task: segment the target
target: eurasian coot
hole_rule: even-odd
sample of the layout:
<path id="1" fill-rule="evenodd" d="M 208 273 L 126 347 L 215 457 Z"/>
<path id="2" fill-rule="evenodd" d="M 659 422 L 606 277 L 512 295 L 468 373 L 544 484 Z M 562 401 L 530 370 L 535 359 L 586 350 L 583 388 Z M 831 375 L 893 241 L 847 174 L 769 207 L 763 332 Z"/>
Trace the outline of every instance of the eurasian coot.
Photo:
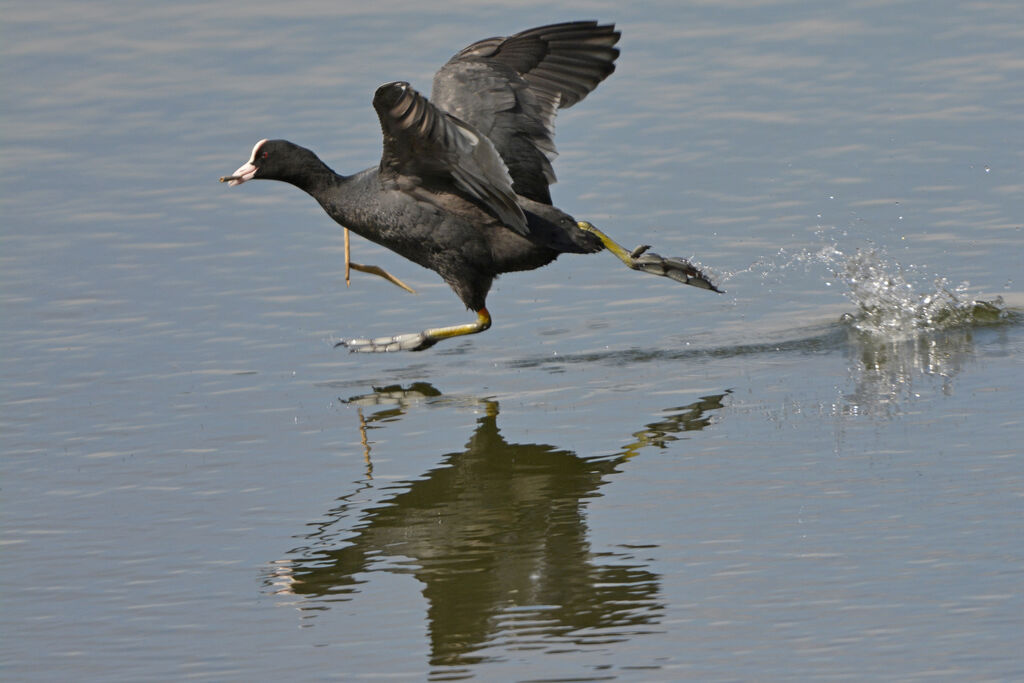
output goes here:
<path id="1" fill-rule="evenodd" d="M 311 151 L 284 140 L 260 140 L 246 163 L 233 174 L 220 179 L 234 186 L 255 178 L 289 182 L 313 196 L 336 222 L 418 264 L 437 272 L 477 317 L 476 322 L 390 337 L 339 342 L 353 351 L 423 350 L 446 338 L 481 332 L 492 324 L 484 302 L 494 279 L 501 273 L 535 269 L 552 262 L 560 253 L 592 253 L 607 248 L 631 268 L 719 292 L 702 272 L 683 259 L 663 258 L 641 247 L 627 251 L 588 222 L 577 220 L 551 205 L 549 186 L 556 179 L 550 163 L 555 155 L 553 129 L 556 110 L 576 104 L 614 71 L 619 34 L 612 25 L 583 20 L 534 28 L 509 37 L 484 39 L 462 50 L 435 74 L 431 101 L 402 81 L 378 87 L 373 100 L 383 130 L 383 154 L 379 165 L 348 177 L 336 174 Z"/>

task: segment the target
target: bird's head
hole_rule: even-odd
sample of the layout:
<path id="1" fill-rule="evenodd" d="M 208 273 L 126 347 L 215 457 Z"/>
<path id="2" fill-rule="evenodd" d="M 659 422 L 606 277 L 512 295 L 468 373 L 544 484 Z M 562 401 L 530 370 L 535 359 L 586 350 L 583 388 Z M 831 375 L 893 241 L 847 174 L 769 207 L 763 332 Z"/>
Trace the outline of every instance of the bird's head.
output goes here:
<path id="1" fill-rule="evenodd" d="M 256 143 L 248 161 L 231 175 L 221 177 L 219 182 L 226 182 L 230 186 L 238 185 L 252 179 L 271 179 L 300 184 L 300 180 L 312 171 L 322 169 L 324 164 L 310 151 L 286 140 L 270 140 L 264 139 Z"/>

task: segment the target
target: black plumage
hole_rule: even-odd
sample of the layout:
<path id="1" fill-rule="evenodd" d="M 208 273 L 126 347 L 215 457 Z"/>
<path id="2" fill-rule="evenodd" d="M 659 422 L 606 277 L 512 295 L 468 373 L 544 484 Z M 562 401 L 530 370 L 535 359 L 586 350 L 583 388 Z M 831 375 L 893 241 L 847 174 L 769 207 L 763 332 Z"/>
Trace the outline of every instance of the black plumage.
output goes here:
<path id="1" fill-rule="evenodd" d="M 343 342 L 355 351 L 422 350 L 445 338 L 482 331 L 491 325 L 484 301 L 495 277 L 502 273 L 539 268 L 563 253 L 593 253 L 607 247 L 630 266 L 714 290 L 705 276 L 687 262 L 648 254 L 638 261 L 589 223 L 580 222 L 552 205 L 549 186 L 554 180 L 554 118 L 558 109 L 575 105 L 614 71 L 619 33 L 611 26 L 585 20 L 530 29 L 510 37 L 480 40 L 456 54 L 436 73 L 430 101 L 403 81 L 381 85 L 372 99 L 384 133 L 381 164 L 351 176 L 337 175 L 312 152 L 285 140 L 260 140 L 247 163 L 223 180 L 235 185 L 254 178 L 286 181 L 311 194 L 337 223 L 439 274 L 478 317 L 477 323 L 426 330 L 416 334 Z"/>

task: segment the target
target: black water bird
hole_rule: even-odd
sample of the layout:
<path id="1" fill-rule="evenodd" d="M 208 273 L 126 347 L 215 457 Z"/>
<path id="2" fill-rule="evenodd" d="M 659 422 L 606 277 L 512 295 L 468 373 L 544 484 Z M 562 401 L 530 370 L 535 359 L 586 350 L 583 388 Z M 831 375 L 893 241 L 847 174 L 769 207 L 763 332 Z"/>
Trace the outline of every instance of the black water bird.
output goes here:
<path id="1" fill-rule="evenodd" d="M 549 185 L 554 182 L 554 120 L 557 110 L 577 104 L 614 70 L 620 33 L 610 24 L 581 21 L 537 27 L 509 37 L 483 39 L 458 52 L 435 74 L 430 101 L 403 81 L 381 85 L 372 99 L 383 131 L 383 154 L 379 165 L 351 176 L 338 175 L 309 150 L 284 140 L 260 140 L 245 165 L 220 180 L 234 186 L 255 178 L 289 182 L 313 196 L 337 223 L 439 274 L 477 317 L 476 322 L 375 339 L 352 339 L 339 343 L 354 351 L 424 350 L 443 339 L 485 331 L 492 323 L 484 302 L 494 279 L 501 273 L 537 269 L 564 253 L 594 253 L 606 248 L 630 267 L 713 291 L 719 291 L 699 269 L 683 259 L 659 257 L 644 246 L 628 251 L 588 222 L 578 220 L 552 206 Z"/>

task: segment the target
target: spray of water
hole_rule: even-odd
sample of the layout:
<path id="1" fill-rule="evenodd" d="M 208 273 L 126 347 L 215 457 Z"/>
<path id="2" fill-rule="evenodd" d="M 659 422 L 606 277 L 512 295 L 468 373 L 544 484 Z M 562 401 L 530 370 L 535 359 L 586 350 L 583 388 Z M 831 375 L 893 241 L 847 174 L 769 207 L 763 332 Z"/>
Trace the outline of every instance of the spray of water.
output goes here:
<path id="1" fill-rule="evenodd" d="M 847 253 L 835 243 L 829 243 L 817 249 L 804 249 L 792 253 L 782 249 L 774 257 L 757 261 L 749 268 L 732 273 L 728 277 L 750 272 L 759 273 L 765 282 L 783 271 L 800 266 L 807 269 L 813 266 L 825 267 L 831 276 L 828 285 L 837 282 L 843 285 L 843 295 L 854 307 L 856 311 L 843 315 L 843 322 L 859 332 L 880 338 L 895 340 L 908 338 L 922 332 L 945 330 L 971 324 L 995 322 L 1008 316 L 1000 296 L 990 301 L 974 300 L 969 295 L 969 282 L 953 285 L 946 277 L 925 274 L 916 266 L 904 266 L 889 256 L 882 247 L 870 246 Z"/>
<path id="2" fill-rule="evenodd" d="M 859 331 L 887 338 L 898 338 L 911 336 L 919 332 L 949 329 L 997 318 L 1003 313 L 1000 298 L 993 303 L 974 300 L 968 294 L 969 282 L 963 282 L 954 287 L 947 278 L 940 276 L 924 277 L 894 261 L 876 247 L 847 256 L 836 250 L 833 273 L 846 284 L 845 297 L 857 307 L 857 313 L 846 315 L 846 321 Z"/>

